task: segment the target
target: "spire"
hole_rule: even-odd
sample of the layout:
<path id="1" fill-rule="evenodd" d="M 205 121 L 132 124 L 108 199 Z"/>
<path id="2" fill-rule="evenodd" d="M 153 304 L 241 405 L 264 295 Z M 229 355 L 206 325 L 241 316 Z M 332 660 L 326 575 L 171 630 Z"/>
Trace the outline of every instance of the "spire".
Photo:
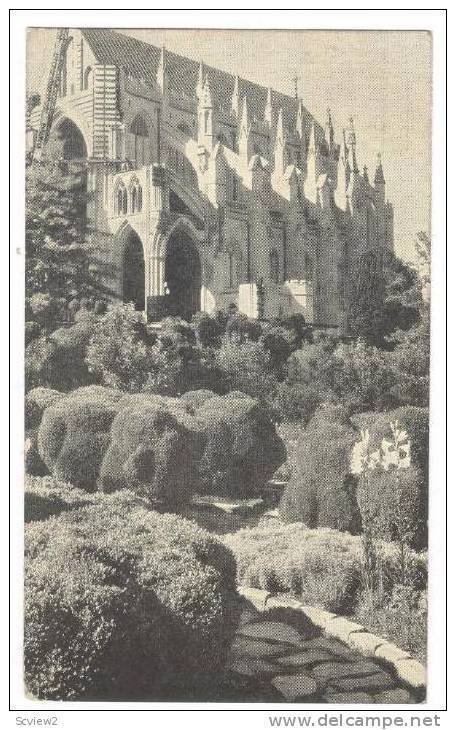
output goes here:
<path id="1" fill-rule="evenodd" d="M 319 142 L 316 137 L 315 122 L 313 122 L 311 128 L 307 154 L 307 172 L 304 189 L 306 198 L 311 202 L 316 203 L 318 198 L 317 183 L 319 177 L 322 172 L 324 172 L 321 158 Z"/>
<path id="2" fill-rule="evenodd" d="M 160 56 L 156 79 L 157 79 L 157 83 L 161 90 L 163 95 L 167 89 L 167 80 L 166 57 L 166 49 L 164 45 L 161 48 Z"/>
<path id="3" fill-rule="evenodd" d="M 267 98 L 265 108 L 264 119 L 271 129 L 273 125 L 273 112 L 272 95 L 272 91 L 271 87 L 268 87 L 267 94 Z"/>
<path id="4" fill-rule="evenodd" d="M 201 59 L 199 66 L 198 73 L 198 77 L 196 89 L 196 93 L 197 99 L 201 99 L 200 98 L 203 92 L 204 84 L 204 65 L 202 60 Z"/>
<path id="5" fill-rule="evenodd" d="M 342 140 L 340 146 L 337 170 L 337 182 L 334 194 L 334 200 L 338 208 L 345 212 L 347 208 L 347 191 L 350 174 L 349 166 L 348 166 L 345 130 L 342 130 Z"/>
<path id="6" fill-rule="evenodd" d="M 240 117 L 238 136 L 238 142 L 239 154 L 248 162 L 253 153 L 253 142 L 251 132 L 251 128 L 248 105 L 246 96 L 244 96 L 242 106 L 241 119 Z"/>
<path id="7" fill-rule="evenodd" d="M 307 149 L 306 146 L 305 123 L 305 115 L 302 101 L 301 98 L 298 102 L 298 106 L 296 126 L 296 131 L 299 137 L 300 141 L 299 166 L 301 170 L 305 170 L 306 164 Z"/>
<path id="8" fill-rule="evenodd" d="M 325 138 L 329 151 L 333 150 L 334 136 L 334 131 L 332 123 L 331 113 L 329 107 L 327 110 L 327 119 L 325 127 Z"/>
<path id="9" fill-rule="evenodd" d="M 279 141 L 283 144 L 284 142 L 283 118 L 283 111 L 281 107 L 279 110 L 278 117 L 276 133 L 276 146 Z"/>
<path id="10" fill-rule="evenodd" d="M 355 133 L 353 117 L 350 117 L 349 122 L 348 135 L 347 139 L 348 151 L 348 159 L 352 173 L 358 174 L 359 170 L 357 165 L 356 154 L 356 137 Z"/>
<path id="11" fill-rule="evenodd" d="M 374 178 L 374 183 L 376 187 L 380 186 L 385 184 L 385 182 L 380 153 L 378 153 L 377 156 L 377 160 Z"/>
<path id="12" fill-rule="evenodd" d="M 368 169 L 366 165 L 364 165 L 363 170 L 363 178 L 365 182 L 369 184 L 369 180 Z"/>
<path id="13" fill-rule="evenodd" d="M 236 74 L 235 79 L 234 86 L 231 103 L 231 109 L 234 116 L 238 119 L 239 117 L 240 99 L 239 78 Z"/>
<path id="14" fill-rule="evenodd" d="M 213 108 L 211 92 L 209 83 L 208 76 L 206 75 L 204 84 L 202 92 L 201 103 L 204 108 L 208 108 L 212 109 Z"/>

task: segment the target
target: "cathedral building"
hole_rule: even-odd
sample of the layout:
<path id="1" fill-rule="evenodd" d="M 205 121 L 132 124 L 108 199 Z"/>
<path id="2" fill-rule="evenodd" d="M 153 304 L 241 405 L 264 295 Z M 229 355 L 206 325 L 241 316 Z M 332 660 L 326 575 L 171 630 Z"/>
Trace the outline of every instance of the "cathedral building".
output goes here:
<path id="1" fill-rule="evenodd" d="M 309 323 L 345 330 L 351 281 L 359 255 L 371 249 L 393 249 L 393 216 L 391 204 L 385 200 L 385 181 L 379 154 L 372 178 L 365 167 L 360 170 L 353 119 L 338 133 L 333 126 L 330 110 L 321 126 L 300 100 L 233 75 L 107 29 L 71 29 L 49 138 L 59 145 L 63 159 L 84 165 L 89 193 L 89 238 L 96 244 L 105 263 L 109 264 L 109 285 L 113 297 L 125 302 L 131 301 L 153 321 L 171 314 L 189 319 L 196 311 L 212 312 L 233 305 L 252 318 L 270 319 L 281 314 L 301 312 Z M 33 139 L 39 126 L 41 109 L 38 104 L 28 115 L 28 140 Z"/>

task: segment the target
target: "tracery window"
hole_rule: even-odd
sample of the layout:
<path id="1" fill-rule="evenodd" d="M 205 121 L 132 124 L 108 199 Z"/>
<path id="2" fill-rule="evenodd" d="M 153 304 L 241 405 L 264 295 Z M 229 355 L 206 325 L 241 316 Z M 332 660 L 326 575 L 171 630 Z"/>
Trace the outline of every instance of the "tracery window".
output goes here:
<path id="1" fill-rule="evenodd" d="M 128 209 L 127 190 L 123 182 L 118 184 L 115 190 L 114 199 L 114 207 L 116 215 L 123 215 L 127 214 Z"/>

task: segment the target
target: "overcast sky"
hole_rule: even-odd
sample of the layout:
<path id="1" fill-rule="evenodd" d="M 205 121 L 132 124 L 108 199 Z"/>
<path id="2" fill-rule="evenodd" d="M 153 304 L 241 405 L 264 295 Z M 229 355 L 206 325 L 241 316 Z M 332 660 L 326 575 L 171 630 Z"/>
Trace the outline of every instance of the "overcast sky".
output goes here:
<path id="1" fill-rule="evenodd" d="M 407 260 L 413 256 L 415 233 L 420 230 L 430 233 L 431 97 L 431 35 L 425 32 L 365 31 L 314 31 L 134 30 L 122 31 L 158 46 L 165 45 L 168 49 L 249 79 L 289 94 L 294 94 L 294 76 L 298 76 L 298 90 L 305 106 L 323 124 L 328 106 L 331 110 L 337 137 L 350 116 L 354 117 L 357 139 L 358 166 L 367 165 L 372 177 L 377 151 L 382 153 L 387 195 L 395 208 L 395 243 L 397 253 Z M 41 91 L 50 61 L 54 31 L 33 28 L 28 35 L 28 89 Z"/>

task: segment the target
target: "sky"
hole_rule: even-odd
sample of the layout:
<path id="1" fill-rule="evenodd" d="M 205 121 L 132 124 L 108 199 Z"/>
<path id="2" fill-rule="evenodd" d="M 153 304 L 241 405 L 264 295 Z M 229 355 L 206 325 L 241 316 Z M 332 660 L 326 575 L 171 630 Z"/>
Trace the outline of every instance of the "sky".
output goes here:
<path id="1" fill-rule="evenodd" d="M 386 183 L 386 195 L 393 205 L 395 213 L 395 245 L 397 254 L 406 260 L 413 260 L 415 235 L 422 230 L 430 235 L 431 145 L 431 34 L 425 31 L 321 31 L 279 30 L 263 31 L 128 29 L 123 32 L 157 46 L 164 45 L 170 50 L 271 87 L 294 96 L 294 77 L 298 76 L 298 93 L 307 109 L 324 125 L 326 109 L 330 107 L 337 139 L 350 116 L 354 118 L 357 140 L 357 156 L 360 169 L 365 164 L 373 178 L 377 151 L 381 152 Z M 55 32 L 48 29 L 29 29 L 27 46 L 27 91 L 42 91 L 50 61 Z"/>

